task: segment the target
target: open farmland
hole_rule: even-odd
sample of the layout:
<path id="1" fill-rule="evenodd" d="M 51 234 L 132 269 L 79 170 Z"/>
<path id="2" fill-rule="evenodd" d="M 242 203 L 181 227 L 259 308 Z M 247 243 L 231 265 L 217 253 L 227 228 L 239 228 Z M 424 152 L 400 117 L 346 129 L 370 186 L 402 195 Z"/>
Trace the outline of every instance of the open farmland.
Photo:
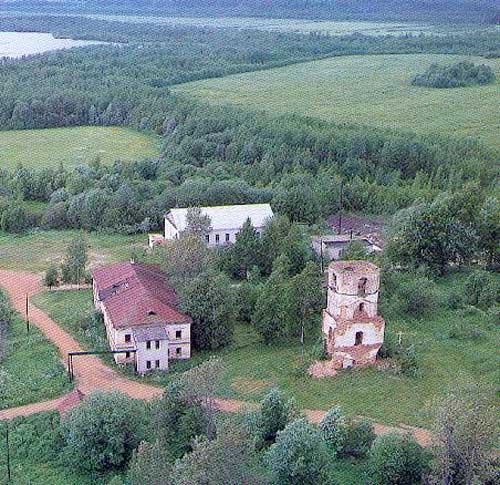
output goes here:
<path id="1" fill-rule="evenodd" d="M 184 84 L 176 88 L 177 92 L 193 95 L 217 104 L 230 104 L 278 113 L 292 112 L 338 122 L 355 123 L 388 128 L 410 130 L 420 133 L 478 137 L 484 142 L 498 147 L 498 134 L 500 127 L 500 116 L 498 110 L 498 78 L 496 84 L 477 87 L 448 89 L 423 88 L 410 85 L 412 75 L 425 71 L 433 63 L 452 63 L 464 60 L 464 56 L 448 55 L 418 54 L 406 55 L 352 56 L 327 59 L 259 72 L 249 73 Z M 499 75 L 500 71 L 500 61 L 469 57 L 472 62 L 490 64 Z"/>
<path id="2" fill-rule="evenodd" d="M 155 137 L 126 128 L 116 127 L 85 127 L 79 127 L 33 130 L 0 131 L 0 168 L 14 168 L 20 164 L 29 167 L 41 168 L 46 167 L 56 167 L 62 163 L 66 168 L 89 162 L 98 157 L 105 163 L 111 163 L 117 160 L 128 161 L 157 156 L 159 152 L 159 141 Z"/>

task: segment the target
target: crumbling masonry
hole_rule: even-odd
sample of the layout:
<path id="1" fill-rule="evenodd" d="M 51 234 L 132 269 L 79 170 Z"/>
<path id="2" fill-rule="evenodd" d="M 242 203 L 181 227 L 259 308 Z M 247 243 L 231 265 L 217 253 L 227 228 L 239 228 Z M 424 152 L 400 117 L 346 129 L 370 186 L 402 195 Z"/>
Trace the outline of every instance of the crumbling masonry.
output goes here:
<path id="1" fill-rule="evenodd" d="M 380 272 L 378 267 L 370 262 L 362 261 L 340 261 L 331 263 L 328 269 L 328 300 L 327 307 L 323 314 L 323 331 L 328 355 L 331 356 L 334 368 L 346 368 L 373 364 L 384 339 L 385 320 L 378 314 L 378 300 L 380 285 Z"/>

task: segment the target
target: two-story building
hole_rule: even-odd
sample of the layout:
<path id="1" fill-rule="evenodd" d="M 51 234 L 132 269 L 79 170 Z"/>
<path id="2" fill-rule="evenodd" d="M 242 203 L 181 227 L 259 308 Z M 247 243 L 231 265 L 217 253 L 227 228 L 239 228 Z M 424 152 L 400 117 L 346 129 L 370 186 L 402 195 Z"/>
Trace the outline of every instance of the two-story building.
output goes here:
<path id="1" fill-rule="evenodd" d="M 210 230 L 205 236 L 206 244 L 211 247 L 230 244 L 235 242 L 237 235 L 247 220 L 249 219 L 258 234 L 262 233 L 266 224 L 273 216 L 273 212 L 269 204 L 248 204 L 242 205 L 207 207 L 201 208 L 201 213 L 210 219 Z M 187 229 L 188 224 L 187 217 L 189 208 L 176 208 L 170 210 L 165 216 L 165 231 L 164 236 L 165 240 L 170 240 L 179 239 L 180 235 Z M 150 240 L 150 245 L 155 243 Z"/>
<path id="2" fill-rule="evenodd" d="M 167 371 L 170 359 L 188 359 L 191 355 L 191 318 L 177 309 L 178 303 L 176 293 L 170 286 L 166 276 L 157 266 L 131 262 L 125 262 L 96 268 L 92 271 L 94 303 L 97 310 L 102 312 L 110 349 L 121 352 L 114 355 L 116 363 L 135 363 L 137 372 L 142 373 L 156 369 Z"/>

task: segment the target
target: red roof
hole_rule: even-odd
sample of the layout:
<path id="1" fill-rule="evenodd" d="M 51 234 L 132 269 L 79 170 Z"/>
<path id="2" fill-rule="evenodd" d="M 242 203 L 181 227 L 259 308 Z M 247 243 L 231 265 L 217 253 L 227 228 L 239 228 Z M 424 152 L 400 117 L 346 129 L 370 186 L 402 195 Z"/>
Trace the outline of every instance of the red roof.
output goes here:
<path id="1" fill-rule="evenodd" d="M 178 311 L 178 300 L 175 292 L 170 286 L 166 275 L 156 266 L 139 263 L 125 262 L 93 269 L 92 274 L 99 298 L 102 302 L 114 328 L 127 328 L 135 326 L 161 324 L 188 324 L 193 322 L 189 316 Z"/>

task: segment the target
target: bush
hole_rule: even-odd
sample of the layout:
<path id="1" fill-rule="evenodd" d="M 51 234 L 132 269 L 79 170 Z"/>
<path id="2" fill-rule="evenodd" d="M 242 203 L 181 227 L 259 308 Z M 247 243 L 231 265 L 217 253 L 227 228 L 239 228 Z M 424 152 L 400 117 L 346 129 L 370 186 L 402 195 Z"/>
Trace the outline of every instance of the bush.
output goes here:
<path id="1" fill-rule="evenodd" d="M 421 318 L 433 312 L 438 307 L 438 300 L 434 282 L 424 277 L 415 277 L 400 284 L 396 291 L 397 295 L 397 304 L 399 311 L 405 314 L 410 315 L 416 318 Z"/>
<path id="2" fill-rule="evenodd" d="M 57 286 L 58 282 L 59 274 L 57 266 L 53 264 L 51 264 L 47 270 L 44 277 L 43 283 L 45 287 L 51 288 L 55 286 Z"/>
<path id="3" fill-rule="evenodd" d="M 412 80 L 412 85 L 439 88 L 452 88 L 476 85 L 482 85 L 491 83 L 495 81 L 495 75 L 492 69 L 487 65 L 482 64 L 477 66 L 473 63 L 468 61 L 464 61 L 451 65 L 440 65 L 435 63 L 430 66 L 425 73 L 416 75 Z"/>
<path id="4" fill-rule="evenodd" d="M 321 421 L 319 427 L 321 435 L 332 451 L 336 454 L 343 448 L 347 430 L 347 421 L 339 407 L 332 407 L 326 414 Z"/>
<path id="5" fill-rule="evenodd" d="M 398 433 L 394 432 L 379 436 L 375 440 L 369 452 L 369 464 L 370 476 L 373 484 L 378 485 L 414 485 L 420 483 L 423 474 L 427 467 L 427 458 L 422 447 L 408 435 Z"/>
<path id="6" fill-rule="evenodd" d="M 365 420 L 358 422 L 351 420 L 346 426 L 343 443 L 339 453 L 343 456 L 352 456 L 357 458 L 365 456 L 369 451 L 376 437 L 372 424 Z"/>
<path id="7" fill-rule="evenodd" d="M 65 447 L 65 457 L 69 465 L 86 472 L 99 472 L 122 468 L 128 463 L 133 451 L 139 444 L 144 436 L 145 424 L 145 418 L 144 405 L 116 392 L 109 393 L 97 392 L 86 398 L 82 404 L 68 413 L 63 423 L 62 430 Z"/>
<path id="8" fill-rule="evenodd" d="M 484 308 L 494 305 L 499 301 L 500 290 L 500 286 L 497 279 L 490 273 L 486 271 L 474 271 L 467 279 L 465 283 L 464 290 L 465 299 L 468 304 Z"/>
<path id="9" fill-rule="evenodd" d="M 476 340 L 484 337 L 484 333 L 482 329 L 465 321 L 460 320 L 452 325 L 448 332 L 448 338 L 452 339 L 461 340 Z"/>
<path id="10" fill-rule="evenodd" d="M 293 484 L 314 485 L 321 483 L 326 483 L 329 460 L 329 456 L 326 444 L 316 429 L 304 419 L 299 419 L 287 425 L 285 429 L 278 434 L 276 441 L 265 455 L 270 471 L 275 483 L 284 484 Z"/>

